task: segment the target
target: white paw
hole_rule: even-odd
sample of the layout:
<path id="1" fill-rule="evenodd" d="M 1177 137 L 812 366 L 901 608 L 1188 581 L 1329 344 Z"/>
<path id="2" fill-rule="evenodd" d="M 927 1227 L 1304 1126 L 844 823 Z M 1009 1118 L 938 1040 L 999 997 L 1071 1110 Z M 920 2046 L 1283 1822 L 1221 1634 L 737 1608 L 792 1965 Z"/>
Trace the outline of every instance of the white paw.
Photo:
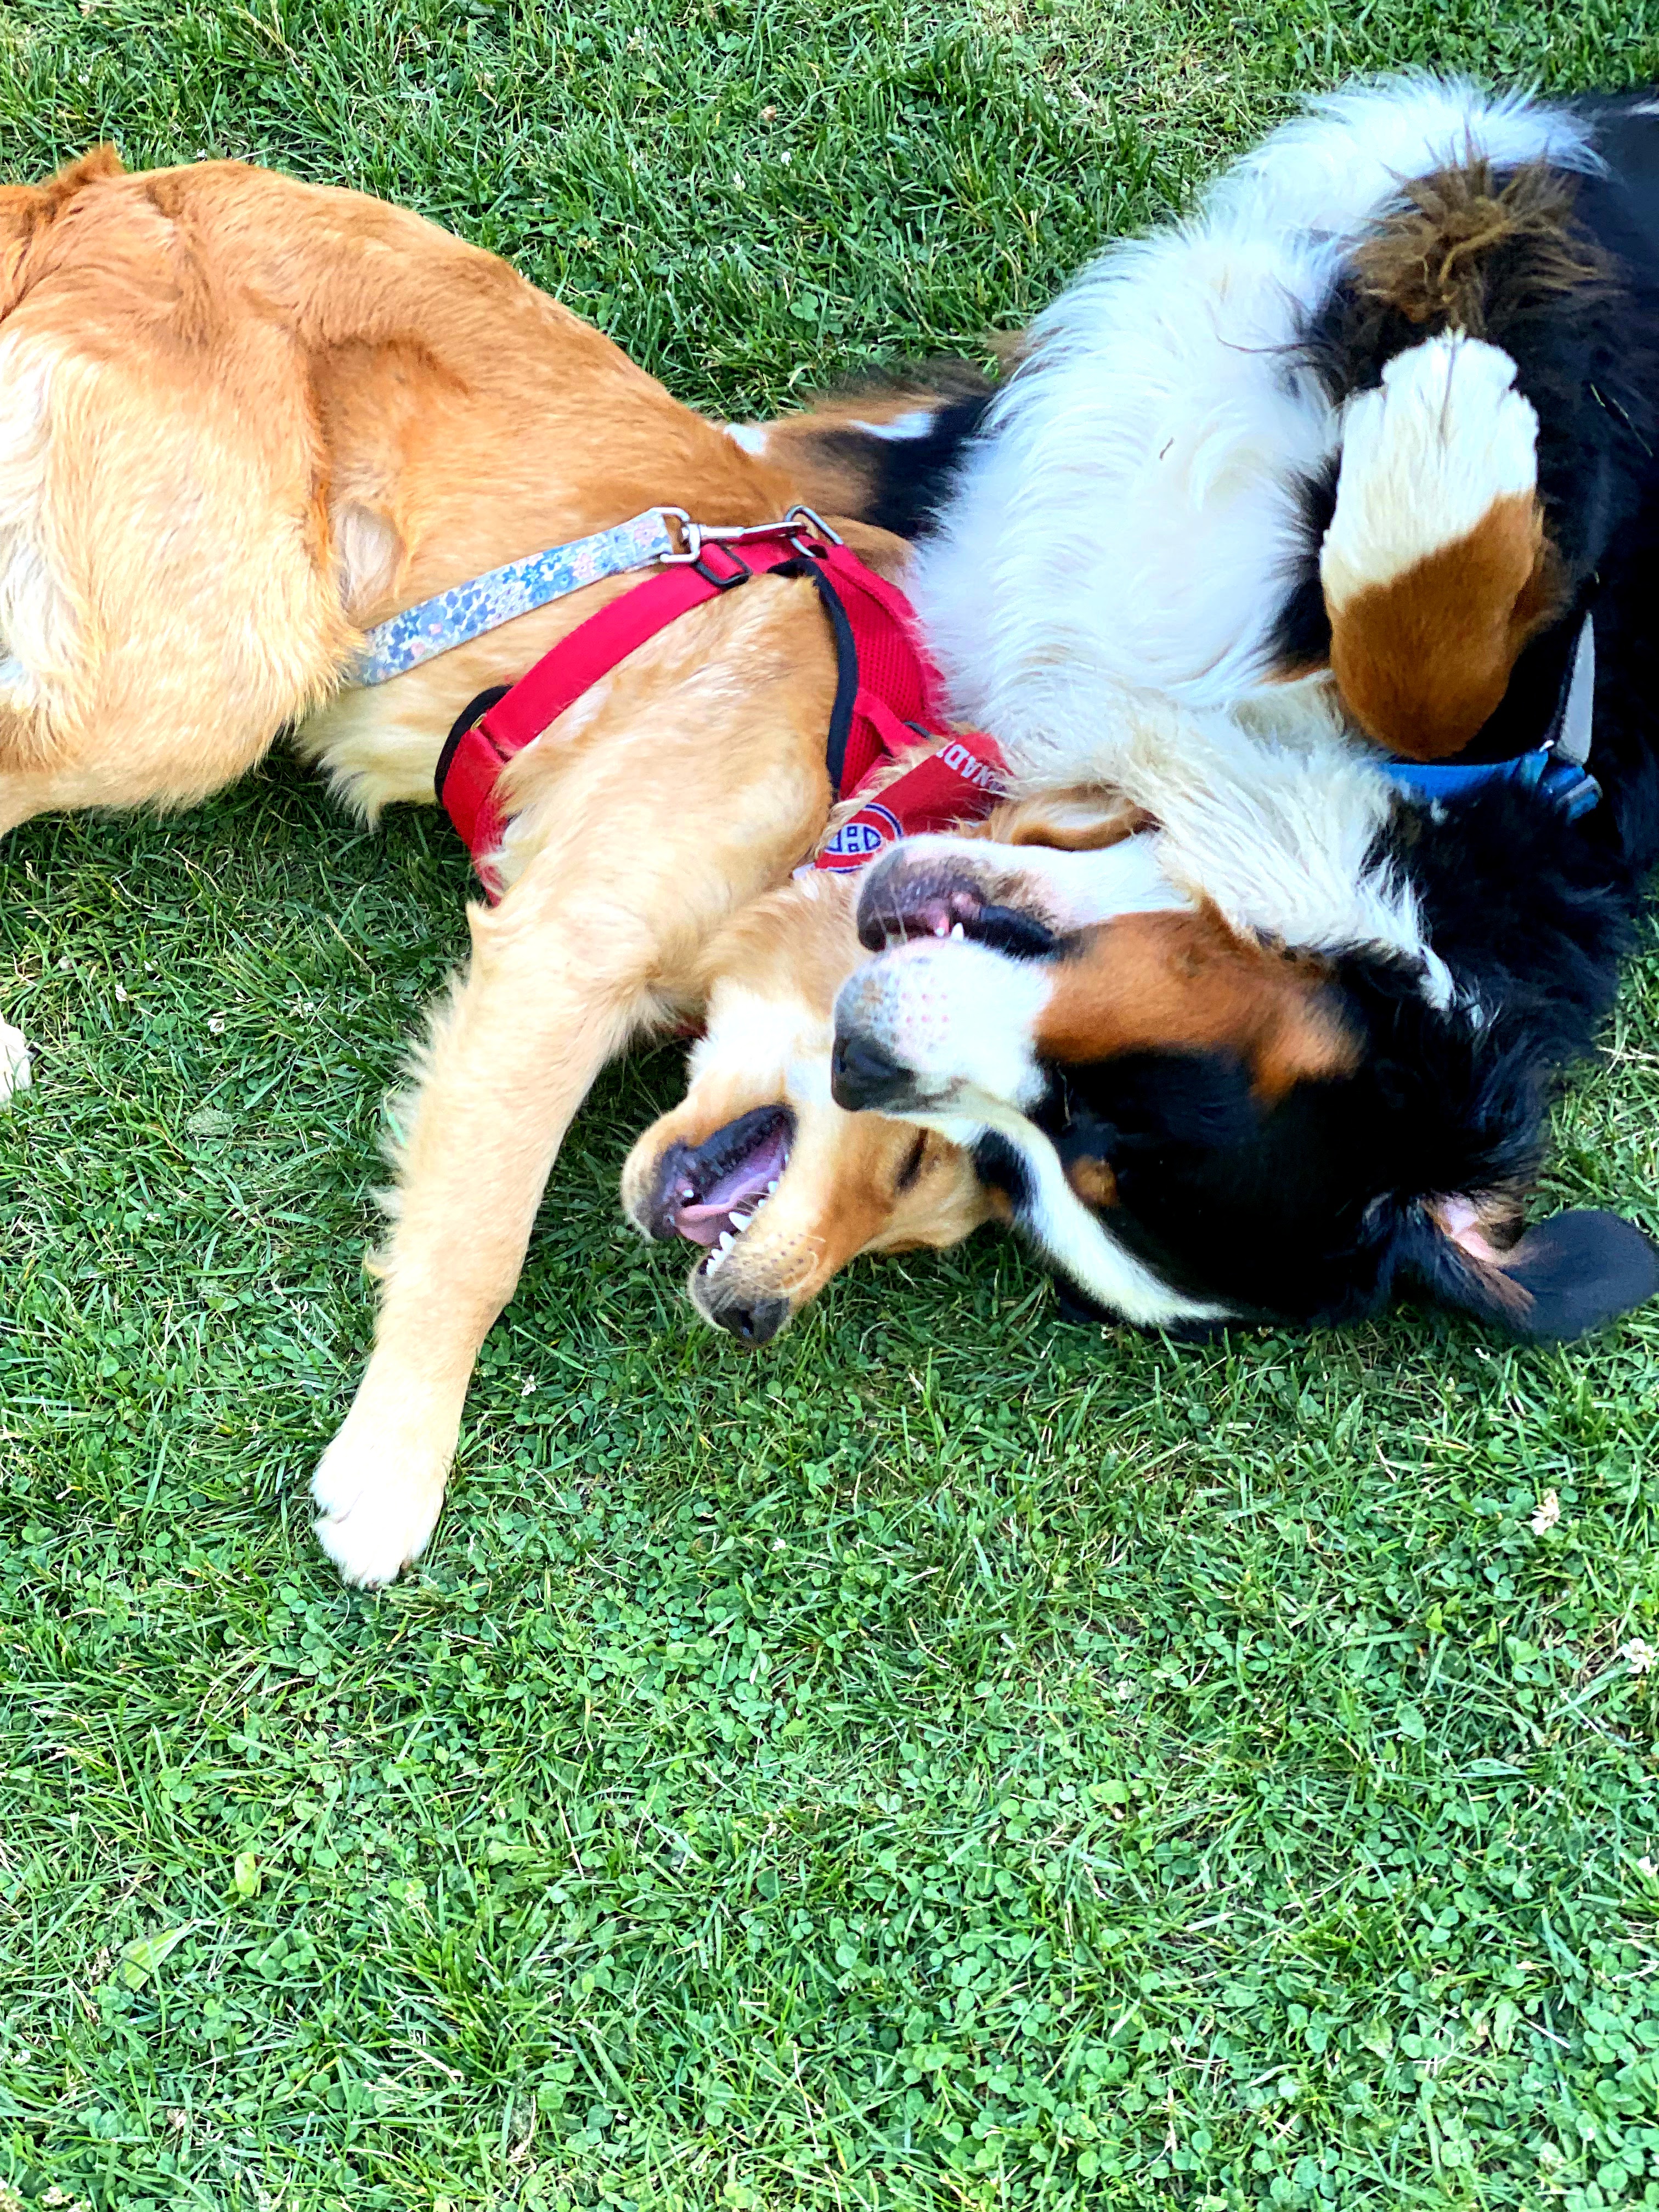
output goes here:
<path id="1" fill-rule="evenodd" d="M 354 1411 L 322 1458 L 310 1487 L 320 1516 L 314 1527 L 317 1538 L 348 1583 L 373 1587 L 389 1583 L 424 1550 L 442 1507 L 447 1462 L 416 1436 L 398 1431 L 397 1424 L 368 1420 Z"/>
<path id="2" fill-rule="evenodd" d="M 15 1092 L 28 1088 L 32 1080 L 32 1054 L 27 1039 L 19 1030 L 0 1020 L 0 1104 L 6 1103 Z"/>

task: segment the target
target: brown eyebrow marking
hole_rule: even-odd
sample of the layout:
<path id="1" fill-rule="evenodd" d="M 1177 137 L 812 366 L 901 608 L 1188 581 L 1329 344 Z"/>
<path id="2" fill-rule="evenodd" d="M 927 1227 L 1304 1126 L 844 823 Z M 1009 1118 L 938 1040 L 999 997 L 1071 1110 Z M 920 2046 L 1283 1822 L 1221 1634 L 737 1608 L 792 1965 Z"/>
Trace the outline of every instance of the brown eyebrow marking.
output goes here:
<path id="1" fill-rule="evenodd" d="M 901 1167 L 895 1185 L 896 1194 L 902 1194 L 909 1189 L 920 1177 L 928 1149 L 928 1132 L 922 1130 L 917 1133 L 915 1143 Z"/>
<path id="2" fill-rule="evenodd" d="M 1116 1175 L 1106 1162 L 1085 1157 L 1073 1159 L 1065 1169 L 1066 1178 L 1076 1195 L 1086 1205 L 1098 1211 L 1117 1204 Z"/>
<path id="3" fill-rule="evenodd" d="M 1259 943 L 1232 931 L 1212 906 L 1194 912 L 1127 915 L 1083 933 L 1074 951 L 1054 963 L 1051 994 L 1036 1024 L 1034 1042 L 1039 1057 L 1073 1066 L 1134 1050 L 1228 1050 L 1249 1066 L 1256 1097 L 1271 1103 L 1298 1082 L 1346 1073 L 1357 1065 L 1360 1049 L 1332 1000 L 1328 968 L 1316 959 Z"/>

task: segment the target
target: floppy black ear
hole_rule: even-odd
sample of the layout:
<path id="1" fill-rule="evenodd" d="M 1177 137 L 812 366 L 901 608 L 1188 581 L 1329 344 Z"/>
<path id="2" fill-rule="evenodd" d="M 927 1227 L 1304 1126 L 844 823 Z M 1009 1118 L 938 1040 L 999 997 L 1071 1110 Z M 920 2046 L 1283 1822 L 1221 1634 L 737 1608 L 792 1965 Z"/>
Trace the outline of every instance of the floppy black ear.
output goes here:
<path id="1" fill-rule="evenodd" d="M 1471 1248 L 1427 1216 L 1420 1214 L 1407 1232 L 1406 1267 L 1439 1302 L 1493 1322 L 1530 1341 L 1570 1341 L 1599 1328 L 1649 1299 L 1659 1290 L 1659 1252 L 1636 1225 L 1607 1211 L 1590 1210 L 1560 1213 L 1529 1228 L 1507 1253 Z"/>
<path id="2" fill-rule="evenodd" d="M 1071 1128 L 1056 1140 L 1063 1161 L 1085 1153 L 1109 1160 L 1127 1147 L 1218 1149 L 1246 1139 L 1258 1127 L 1261 1115 L 1251 1092 L 1251 1073 L 1243 1062 L 1229 1054 L 1194 1051 L 1151 1051 L 1119 1054 L 1091 1067 L 1066 1070 L 1073 1109 Z"/>

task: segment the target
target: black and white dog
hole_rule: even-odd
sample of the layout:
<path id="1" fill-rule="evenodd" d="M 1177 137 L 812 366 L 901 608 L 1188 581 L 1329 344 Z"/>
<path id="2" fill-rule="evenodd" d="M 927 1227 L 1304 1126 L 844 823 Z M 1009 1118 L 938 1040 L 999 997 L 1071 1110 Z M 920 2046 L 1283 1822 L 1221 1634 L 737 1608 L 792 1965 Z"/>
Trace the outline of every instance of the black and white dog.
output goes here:
<path id="1" fill-rule="evenodd" d="M 1102 849 L 1053 854 L 940 837 L 912 842 L 871 872 L 860 927 L 874 951 L 839 1001 L 835 1093 L 965 1140 L 1054 1267 L 1085 1297 L 1137 1322 L 1179 1328 L 1247 1319 L 1338 1320 L 1373 1310 L 1403 1282 L 1535 1335 L 1574 1335 L 1650 1295 L 1659 1273 L 1646 1239 L 1610 1214 L 1568 1213 L 1521 1233 L 1553 1081 L 1594 1046 L 1659 852 L 1659 100 L 1547 104 L 1416 78 L 1320 101 L 1218 184 L 1190 222 L 1112 251 L 1038 322 L 1024 362 L 949 453 L 936 434 L 872 439 L 897 499 L 924 447 L 934 504 L 911 587 L 961 715 L 991 730 L 1033 784 L 1103 787 L 1142 810 L 1144 829 Z"/>

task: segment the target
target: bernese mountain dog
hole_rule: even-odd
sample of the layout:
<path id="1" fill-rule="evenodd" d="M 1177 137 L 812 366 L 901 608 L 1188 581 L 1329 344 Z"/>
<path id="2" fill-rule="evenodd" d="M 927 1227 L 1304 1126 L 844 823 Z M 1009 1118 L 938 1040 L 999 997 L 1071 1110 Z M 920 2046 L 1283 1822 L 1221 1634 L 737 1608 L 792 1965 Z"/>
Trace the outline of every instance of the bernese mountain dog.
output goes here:
<path id="1" fill-rule="evenodd" d="M 1654 709 L 1659 641 L 1659 99 L 1545 102 L 1412 78 L 1320 101 L 1220 181 L 1188 224 L 1115 247 L 1036 324 L 1025 359 L 946 458 L 931 440 L 915 596 L 962 714 L 993 730 L 1030 781 L 1097 782 L 1143 811 L 1147 826 L 1104 849 L 1060 854 L 943 837 L 913 841 L 872 869 L 860 896 L 860 932 L 877 957 L 841 991 L 833 1074 L 839 1102 L 907 1117 L 963 1142 L 1064 1279 L 1103 1309 L 1160 1327 L 1352 1318 L 1407 1283 L 1528 1334 L 1570 1337 L 1650 1296 L 1659 1277 L 1647 1240 L 1614 1216 L 1580 1212 L 1522 1230 L 1554 1081 L 1591 1051 L 1635 934 L 1659 840 Z M 889 431 L 870 465 L 902 473 L 922 445 Z"/>

